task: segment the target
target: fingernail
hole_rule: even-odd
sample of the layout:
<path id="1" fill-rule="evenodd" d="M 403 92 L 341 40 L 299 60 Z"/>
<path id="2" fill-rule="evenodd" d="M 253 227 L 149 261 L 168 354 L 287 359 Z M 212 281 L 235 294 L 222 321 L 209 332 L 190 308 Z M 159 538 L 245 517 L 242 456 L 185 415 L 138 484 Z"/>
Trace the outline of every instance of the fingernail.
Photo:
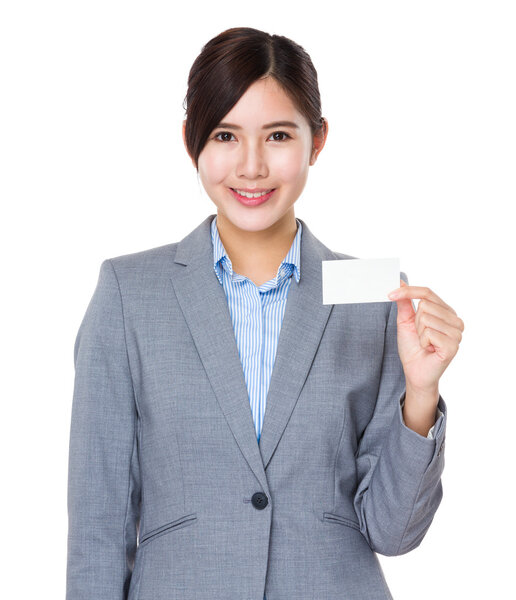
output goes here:
<path id="1" fill-rule="evenodd" d="M 395 291 L 388 293 L 388 298 L 392 299 L 396 299 L 399 295 L 399 293 Z"/>

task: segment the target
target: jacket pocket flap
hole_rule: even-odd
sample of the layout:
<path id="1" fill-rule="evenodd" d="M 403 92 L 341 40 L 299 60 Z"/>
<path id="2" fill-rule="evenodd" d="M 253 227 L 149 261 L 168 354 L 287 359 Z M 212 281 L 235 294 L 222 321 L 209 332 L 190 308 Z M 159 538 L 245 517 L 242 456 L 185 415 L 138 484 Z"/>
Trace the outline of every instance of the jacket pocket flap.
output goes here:
<path id="1" fill-rule="evenodd" d="M 190 513 L 151 531 L 142 536 L 139 542 L 139 546 L 146 543 L 151 539 L 161 534 L 161 533 L 170 532 L 168 531 L 192 524 L 193 522 L 197 520 L 197 513 Z"/>
<path id="2" fill-rule="evenodd" d="M 323 512 L 323 520 L 339 523 L 347 526 L 351 527 L 360 531 L 360 527 L 358 523 L 352 520 L 345 517 L 328 512 Z"/>

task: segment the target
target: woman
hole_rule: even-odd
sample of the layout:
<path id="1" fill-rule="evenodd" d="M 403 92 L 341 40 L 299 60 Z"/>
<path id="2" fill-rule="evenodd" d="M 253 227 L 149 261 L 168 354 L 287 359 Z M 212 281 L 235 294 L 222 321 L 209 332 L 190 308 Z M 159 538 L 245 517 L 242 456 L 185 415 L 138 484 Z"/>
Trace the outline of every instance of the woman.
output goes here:
<path id="1" fill-rule="evenodd" d="M 189 76 L 183 139 L 193 164 L 217 209 L 180 242 L 102 261 L 97 286 L 80 327 L 75 344 L 75 379 L 69 454 L 67 599 L 72 600 L 221 600 L 272 600 L 392 598 L 376 554 L 401 555 L 420 545 L 442 498 L 446 406 L 438 390 L 438 380 L 456 353 L 464 326 L 458 315 L 429 288 L 408 286 L 404 272 L 393 302 L 322 305 L 321 260 L 354 258 L 328 249 L 294 213 L 294 206 L 328 135 L 328 123 L 322 116 L 316 72 L 306 51 L 291 40 L 249 28 L 233 28 L 210 40 L 194 63 Z M 420 298 L 416 313 L 411 300 Z"/>

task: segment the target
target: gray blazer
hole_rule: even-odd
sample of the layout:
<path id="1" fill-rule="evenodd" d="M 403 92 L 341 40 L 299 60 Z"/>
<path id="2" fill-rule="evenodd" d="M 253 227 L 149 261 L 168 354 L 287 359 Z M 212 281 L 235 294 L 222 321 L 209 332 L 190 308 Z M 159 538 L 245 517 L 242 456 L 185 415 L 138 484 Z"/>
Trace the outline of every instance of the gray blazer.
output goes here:
<path id="1" fill-rule="evenodd" d="M 438 406 L 445 416 L 433 440 L 420 435 L 403 424 L 400 404 L 406 384 L 397 349 L 396 302 L 322 305 L 322 260 L 355 258 L 330 250 L 314 236 L 302 219 L 301 282 L 291 281 L 259 445 L 225 294 L 214 273 L 210 225 L 214 213 L 179 242 L 102 261 L 98 282 L 78 331 L 74 349 L 75 375 L 69 447 L 67 600 L 262 600 L 265 592 L 268 600 L 382 600 L 392 598 L 376 554 L 401 555 L 419 546 L 442 499 L 446 405 L 441 397 Z"/>

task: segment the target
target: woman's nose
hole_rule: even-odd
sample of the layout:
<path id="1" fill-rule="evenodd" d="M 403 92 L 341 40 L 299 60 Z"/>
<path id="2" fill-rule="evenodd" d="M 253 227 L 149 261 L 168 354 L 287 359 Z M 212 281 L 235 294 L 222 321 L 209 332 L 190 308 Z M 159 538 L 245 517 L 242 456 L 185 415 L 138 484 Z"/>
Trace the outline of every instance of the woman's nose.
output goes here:
<path id="1" fill-rule="evenodd" d="M 250 144 L 241 148 L 239 158 L 237 170 L 237 175 L 250 179 L 254 179 L 260 176 L 266 177 L 268 174 L 268 167 L 265 153 L 265 149 L 258 146 Z"/>

